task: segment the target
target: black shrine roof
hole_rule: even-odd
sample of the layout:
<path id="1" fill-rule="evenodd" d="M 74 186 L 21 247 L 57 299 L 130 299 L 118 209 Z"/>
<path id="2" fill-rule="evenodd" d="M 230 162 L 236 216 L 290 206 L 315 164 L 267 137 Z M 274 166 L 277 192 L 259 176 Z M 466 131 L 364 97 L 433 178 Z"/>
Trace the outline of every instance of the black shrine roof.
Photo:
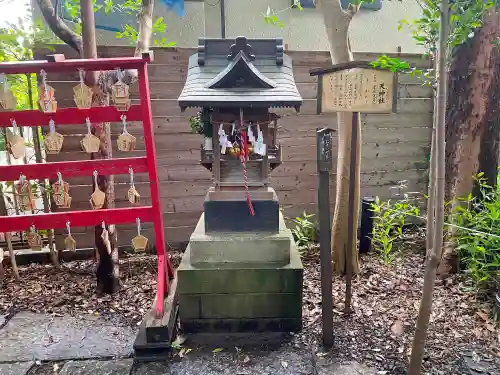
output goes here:
<path id="1" fill-rule="evenodd" d="M 235 39 L 207 39 L 203 38 L 199 39 L 198 53 L 190 57 L 187 77 L 185 85 L 178 99 L 179 104 L 183 111 L 187 107 L 200 107 L 223 108 L 238 107 L 243 108 L 258 107 L 262 108 L 277 107 L 293 107 L 298 111 L 302 103 L 302 99 L 299 93 L 294 80 L 291 57 L 283 53 L 283 42 L 281 38 L 271 39 L 254 39 L 248 40 L 243 36 Z"/>

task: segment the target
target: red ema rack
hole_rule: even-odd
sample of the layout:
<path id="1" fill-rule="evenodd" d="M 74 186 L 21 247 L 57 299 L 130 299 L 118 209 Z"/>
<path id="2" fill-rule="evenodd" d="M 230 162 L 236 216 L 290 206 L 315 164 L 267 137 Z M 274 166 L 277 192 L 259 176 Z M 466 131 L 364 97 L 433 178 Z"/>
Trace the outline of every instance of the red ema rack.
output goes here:
<path id="1" fill-rule="evenodd" d="M 173 278 L 174 272 L 166 250 L 157 171 L 149 88 L 147 64 L 152 61 L 152 54 L 146 52 L 142 57 L 65 60 L 62 55 L 51 56 L 49 61 L 37 61 L 6 63 L 0 63 L 0 73 L 13 74 L 39 73 L 42 69 L 46 72 L 76 71 L 80 69 L 87 71 L 97 71 L 119 69 L 137 69 L 140 98 L 140 104 L 131 106 L 127 112 L 119 111 L 114 107 L 94 107 L 89 109 L 69 108 L 59 109 L 54 113 L 45 113 L 33 110 L 0 112 L 0 127 L 10 127 L 12 119 L 20 126 L 37 126 L 48 124 L 51 119 L 59 126 L 79 124 L 84 124 L 87 116 L 94 122 L 120 122 L 124 113 L 129 121 L 141 121 L 143 125 L 146 153 L 144 157 L 58 162 L 23 165 L 0 166 L 0 180 L 5 181 L 17 180 L 22 173 L 27 179 L 39 179 L 56 178 L 59 171 L 64 177 L 92 176 L 93 171 L 97 171 L 99 175 L 128 174 L 131 167 L 136 173 L 147 172 L 149 176 L 152 201 L 152 205 L 126 208 L 60 212 L 18 216 L 0 217 L 0 232 L 26 231 L 33 225 L 38 229 L 64 228 L 69 220 L 72 227 L 98 225 L 103 222 L 114 224 L 135 223 L 137 218 L 142 222 L 154 222 L 158 263 L 157 295 L 156 300 L 156 316 L 162 316 L 164 299 L 169 290 L 169 279 Z"/>

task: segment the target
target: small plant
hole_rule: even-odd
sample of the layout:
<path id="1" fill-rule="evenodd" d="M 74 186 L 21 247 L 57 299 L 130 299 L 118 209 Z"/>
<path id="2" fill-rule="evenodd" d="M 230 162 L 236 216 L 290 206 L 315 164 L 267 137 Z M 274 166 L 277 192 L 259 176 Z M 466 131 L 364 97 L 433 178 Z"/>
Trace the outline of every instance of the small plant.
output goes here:
<path id="1" fill-rule="evenodd" d="M 304 211 L 302 215 L 295 218 L 291 220 L 296 226 L 291 230 L 295 241 L 297 245 L 300 249 L 305 248 L 316 243 L 318 239 L 318 223 L 312 219 L 315 215 L 313 214 L 308 214 Z"/>
<path id="2" fill-rule="evenodd" d="M 192 132 L 190 133 L 203 135 L 204 133 L 204 128 L 202 118 L 202 112 L 200 111 L 195 115 L 190 117 L 189 119 L 189 123 L 191 131 Z"/>
<path id="3" fill-rule="evenodd" d="M 461 267 L 469 278 L 476 293 L 496 292 L 500 286 L 500 184 L 500 173 L 497 177 L 497 187 L 493 188 L 487 184 L 487 180 L 482 172 L 474 176 L 479 187 L 480 195 L 475 197 L 470 194 L 466 197 L 459 199 L 462 204 L 455 207 L 452 212 L 453 222 L 455 226 L 454 240 Z"/>
<path id="4" fill-rule="evenodd" d="M 189 121 L 191 133 L 203 135 L 207 137 L 211 137 L 213 133 L 212 122 L 211 124 L 209 113 L 211 109 L 206 109 L 199 111 L 196 115 L 189 117 Z"/>
<path id="5" fill-rule="evenodd" d="M 407 223 L 409 217 L 419 215 L 419 210 L 415 198 L 410 196 L 408 193 L 403 193 L 402 199 L 382 201 L 377 197 L 375 202 L 371 206 L 371 210 L 374 214 L 374 224 L 372 234 L 372 241 L 373 247 L 377 253 L 381 256 L 384 263 L 389 264 L 393 261 L 397 254 L 397 252 L 394 247 L 394 242 L 398 240 L 402 237 L 404 225 Z M 406 188 L 403 182 L 398 185 L 399 190 Z"/>

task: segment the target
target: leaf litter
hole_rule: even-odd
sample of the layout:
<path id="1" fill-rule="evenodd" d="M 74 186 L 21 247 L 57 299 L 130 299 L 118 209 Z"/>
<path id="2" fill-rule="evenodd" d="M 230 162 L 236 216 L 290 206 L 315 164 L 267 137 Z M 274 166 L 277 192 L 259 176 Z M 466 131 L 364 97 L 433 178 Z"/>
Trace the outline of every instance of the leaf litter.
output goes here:
<path id="1" fill-rule="evenodd" d="M 342 313 L 344 301 L 345 282 L 343 278 L 335 277 L 333 281 L 334 347 L 328 353 L 328 358 L 316 355 L 318 363 L 332 360 L 341 362 L 356 361 L 377 369 L 381 373 L 406 375 L 423 285 L 425 239 L 420 231 L 406 234 L 402 242 L 398 244 L 401 254 L 392 264 L 386 265 L 374 254 L 361 255 L 361 272 L 353 281 L 353 314 L 346 316 Z M 493 360 L 500 355 L 500 330 L 498 324 L 491 320 L 493 305 L 478 300 L 466 285 L 463 275 L 457 274 L 445 280 L 437 280 L 433 298 L 433 305 L 423 364 L 425 372 L 432 374 L 457 374 L 470 373 L 463 358 L 473 352 Z M 311 345 L 316 352 L 321 353 L 321 288 L 319 254 L 318 249 L 312 249 L 303 255 L 304 270 L 303 315 L 305 329 L 295 338 Z M 498 363 L 500 375 L 500 359 L 496 359 Z"/>
<path id="2" fill-rule="evenodd" d="M 333 281 L 334 347 L 326 352 L 321 345 L 321 300 L 319 255 L 317 249 L 311 249 L 303 254 L 304 272 L 303 299 L 303 331 L 290 337 L 289 345 L 295 348 L 310 348 L 318 364 L 322 363 L 356 361 L 375 368 L 382 374 L 405 374 L 411 349 L 423 282 L 424 264 L 422 237 L 405 238 L 407 246 L 393 264 L 387 266 L 372 254 L 362 256 L 360 273 L 353 281 L 353 314 L 347 316 L 342 313 L 344 297 L 344 279 L 336 277 Z M 59 270 L 50 265 L 34 264 L 20 267 L 21 282 L 15 283 L 10 267 L 6 267 L 6 281 L 0 295 L 0 314 L 23 310 L 56 314 L 78 316 L 88 314 L 117 319 L 125 324 L 138 325 L 153 302 L 156 286 L 156 257 L 152 255 L 137 255 L 120 259 L 122 289 L 113 296 L 95 296 L 95 263 L 91 261 L 75 261 L 65 264 Z M 424 361 L 424 371 L 434 374 L 459 374 L 467 371 L 462 358 L 464 352 L 475 353 L 474 358 L 494 358 L 500 354 L 500 331 L 497 324 L 491 320 L 491 306 L 477 301 L 471 291 L 467 289 L 461 275 L 456 275 L 444 281 L 438 281 L 434 293 L 433 309 L 430 322 Z M 192 350 L 181 347 L 185 339 L 181 336 L 178 341 L 181 359 Z M 170 252 L 175 266 L 179 263 L 182 252 Z M 250 357 L 244 353 L 242 359 L 243 364 L 250 362 Z M 279 366 L 286 369 L 288 362 L 284 361 Z M 220 353 L 223 348 L 216 348 L 213 353 Z"/>

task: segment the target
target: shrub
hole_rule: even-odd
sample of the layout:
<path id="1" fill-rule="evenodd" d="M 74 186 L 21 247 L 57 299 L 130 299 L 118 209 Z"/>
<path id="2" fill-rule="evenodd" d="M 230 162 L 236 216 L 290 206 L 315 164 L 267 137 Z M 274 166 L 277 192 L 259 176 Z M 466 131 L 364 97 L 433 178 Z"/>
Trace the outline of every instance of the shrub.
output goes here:
<path id="1" fill-rule="evenodd" d="M 453 223 L 455 224 L 453 239 L 455 241 L 461 267 L 470 279 L 476 292 L 486 292 L 492 289 L 498 290 L 500 279 L 500 184 L 495 188 L 488 185 L 483 173 L 480 173 L 474 178 L 479 186 L 480 195 L 474 198 L 471 193 L 467 197 L 458 199 L 463 203 L 455 207 L 452 212 Z M 500 173 L 496 180 L 500 179 Z"/>
<path id="2" fill-rule="evenodd" d="M 403 233 L 404 226 L 410 217 L 419 215 L 419 207 L 418 209 L 416 198 L 412 197 L 407 193 L 403 193 L 402 199 L 382 201 L 377 197 L 375 202 L 371 206 L 371 210 L 374 214 L 374 224 L 372 234 L 372 245 L 374 249 L 381 257 L 385 264 L 390 264 L 398 254 L 394 246 L 394 242 L 400 239 Z M 402 182 L 398 185 L 399 191 L 407 187 Z"/>
<path id="3" fill-rule="evenodd" d="M 318 239 L 318 234 L 319 230 L 317 221 L 313 220 L 314 214 L 308 214 L 305 212 L 301 215 L 291 220 L 295 225 L 295 227 L 291 229 L 294 239 L 299 249 L 307 247 L 317 243 Z"/>

